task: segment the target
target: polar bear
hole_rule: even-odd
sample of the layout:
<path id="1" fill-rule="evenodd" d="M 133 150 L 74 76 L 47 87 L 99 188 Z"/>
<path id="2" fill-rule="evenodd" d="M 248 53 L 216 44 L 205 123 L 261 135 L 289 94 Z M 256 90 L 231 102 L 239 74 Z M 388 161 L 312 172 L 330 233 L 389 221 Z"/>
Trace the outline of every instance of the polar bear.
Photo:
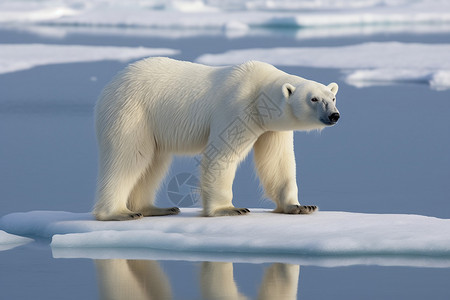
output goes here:
<path id="1" fill-rule="evenodd" d="M 232 186 L 237 167 L 253 147 L 255 166 L 266 196 L 276 203 L 275 212 L 291 214 L 308 214 L 317 210 L 317 206 L 303 206 L 298 203 L 293 137 L 293 130 L 319 130 L 335 124 L 340 116 L 335 104 L 338 87 L 336 83 L 325 85 L 286 73 L 267 63 L 252 61 L 233 66 L 215 67 L 160 57 L 142 59 L 130 65 L 116 76 L 105 88 L 97 102 L 95 110 L 96 128 L 99 150 L 99 169 L 95 205 L 93 213 L 98 220 L 128 220 L 149 216 L 178 214 L 179 208 L 159 208 L 154 205 L 155 194 L 169 166 L 172 156 L 202 153 L 200 189 L 204 216 L 224 216 L 245 214 L 250 211 L 245 208 L 235 208 L 232 203 Z"/>

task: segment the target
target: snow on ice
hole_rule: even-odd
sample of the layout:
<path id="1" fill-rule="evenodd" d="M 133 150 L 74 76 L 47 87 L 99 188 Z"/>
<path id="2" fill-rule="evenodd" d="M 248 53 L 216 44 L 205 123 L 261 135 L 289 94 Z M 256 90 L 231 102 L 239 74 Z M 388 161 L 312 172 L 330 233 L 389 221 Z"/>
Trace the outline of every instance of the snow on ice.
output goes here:
<path id="1" fill-rule="evenodd" d="M 32 241 L 32 239 L 20 236 L 10 234 L 4 231 L 0 230 L 0 251 L 8 250 L 18 246 L 21 245 L 26 244 Z"/>
<path id="2" fill-rule="evenodd" d="M 416 215 L 351 213 L 347 212 L 320 212 L 310 215 L 293 215 L 275 214 L 263 209 L 254 209 L 248 216 L 210 218 L 200 217 L 200 209 L 184 208 L 179 216 L 150 217 L 138 220 L 117 222 L 111 221 L 103 222 L 94 220 L 91 214 L 48 211 L 36 211 L 24 213 L 13 213 L 0 218 L 0 229 L 14 235 L 52 239 L 51 245 L 55 249 L 86 248 L 116 248 L 150 249 L 162 251 L 216 253 L 216 254 L 233 253 L 254 255 L 341 256 L 376 256 L 383 255 L 441 257 L 448 257 L 450 253 L 450 239 L 447 233 L 450 231 L 450 220 Z"/>
<path id="3" fill-rule="evenodd" d="M 108 60 L 113 60 L 126 61 L 142 57 L 158 55 L 169 56 L 177 54 L 177 50 L 161 48 L 127 47 L 97 46 L 65 45 L 35 44 L 0 44 L 0 74 L 5 73 L 29 69 L 38 66 L 53 64 L 89 62 Z"/>
<path id="4" fill-rule="evenodd" d="M 434 89 L 441 90 L 450 88 L 450 44 L 426 44 L 391 42 L 374 42 L 347 46 L 325 47 L 283 48 L 253 49 L 232 50 L 224 53 L 216 54 L 205 54 L 197 58 L 197 62 L 216 65 L 241 63 L 250 60 L 259 60 L 281 66 L 301 66 L 323 68 L 336 68 L 344 71 L 348 83 L 359 87 L 396 82 L 421 82 L 429 84 Z"/>
<path id="5" fill-rule="evenodd" d="M 293 28 L 336 28 L 347 27 L 347 33 L 352 32 L 354 27 L 365 27 L 364 32 L 368 30 L 367 26 L 380 27 L 390 31 L 393 27 L 404 26 L 402 31 L 417 32 L 430 25 L 437 28 L 444 26 L 447 33 L 450 28 L 450 3 L 438 0 L 386 0 L 382 1 L 364 0 L 358 1 L 346 0 L 334 1 L 330 0 L 324 1 L 256 1 L 252 0 L 240 1 L 231 0 L 220 1 L 178 0 L 171 1 L 153 0 L 141 1 L 135 0 L 124 3 L 116 0 L 88 1 L 61 0 L 25 1 L 5 0 L 0 3 L 0 22 L 12 26 L 50 26 L 46 33 L 54 32 L 55 27 L 85 27 L 85 29 L 112 27 L 121 28 L 209 28 L 219 28 L 228 31 L 241 31 L 257 27 L 261 28 L 287 26 Z"/>
<path id="6" fill-rule="evenodd" d="M 24 1 L 5 0 L 0 6 L 0 22 L 6 23 L 29 22 L 44 22 L 48 24 L 130 26 L 151 26 L 216 27 L 221 27 L 232 21 L 238 21 L 251 26 L 287 26 L 309 27 L 342 25 L 424 23 L 444 23 L 450 21 L 449 4 L 444 1 L 434 0 L 385 0 L 382 5 L 377 1 L 368 0 L 356 1 L 349 0 L 333 1 L 257 1 L 250 0 L 244 1 L 209 1 L 205 2 L 196 0 L 161 1 L 155 0 L 122 2 L 113 0 L 105 1 L 81 1 L 65 0 Z"/>

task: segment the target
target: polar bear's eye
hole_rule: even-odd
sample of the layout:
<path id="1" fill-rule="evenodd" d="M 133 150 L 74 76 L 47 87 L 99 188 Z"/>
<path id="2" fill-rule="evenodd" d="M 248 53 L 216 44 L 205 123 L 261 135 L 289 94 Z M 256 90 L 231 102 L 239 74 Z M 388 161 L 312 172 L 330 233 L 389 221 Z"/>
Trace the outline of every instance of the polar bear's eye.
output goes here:
<path id="1" fill-rule="evenodd" d="M 318 99 L 315 97 L 310 100 L 313 102 L 318 102 Z"/>
<path id="2" fill-rule="evenodd" d="M 335 102 L 336 98 L 333 98 L 332 101 Z"/>

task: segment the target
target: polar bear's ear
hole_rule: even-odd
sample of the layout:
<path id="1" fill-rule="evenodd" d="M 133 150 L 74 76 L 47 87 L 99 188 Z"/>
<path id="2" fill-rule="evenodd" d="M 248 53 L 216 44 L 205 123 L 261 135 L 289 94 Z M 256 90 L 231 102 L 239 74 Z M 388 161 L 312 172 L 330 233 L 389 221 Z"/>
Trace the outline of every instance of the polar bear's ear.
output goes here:
<path id="1" fill-rule="evenodd" d="M 337 84 L 333 82 L 329 84 L 328 87 L 335 96 L 337 93 L 339 88 Z"/>
<path id="2" fill-rule="evenodd" d="M 295 87 L 292 85 L 288 83 L 285 83 L 282 87 L 282 92 L 285 98 L 289 98 L 294 92 L 295 91 Z"/>

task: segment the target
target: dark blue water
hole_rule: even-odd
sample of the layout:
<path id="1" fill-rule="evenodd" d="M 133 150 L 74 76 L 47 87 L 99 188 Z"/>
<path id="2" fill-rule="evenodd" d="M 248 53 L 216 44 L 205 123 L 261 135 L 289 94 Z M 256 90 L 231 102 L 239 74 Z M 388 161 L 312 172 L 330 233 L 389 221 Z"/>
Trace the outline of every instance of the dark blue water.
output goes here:
<path id="1" fill-rule="evenodd" d="M 335 70 L 302 68 L 282 68 L 287 72 L 325 83 L 336 81 L 340 86 L 337 101 L 342 117 L 338 124 L 319 133 L 295 133 L 295 143 L 300 201 L 305 204 L 316 204 L 323 210 L 337 210 L 374 213 L 410 213 L 450 218 L 450 144 L 449 133 L 450 91 L 434 91 L 425 85 L 406 84 L 358 89 L 343 83 L 341 72 Z M 226 284 L 229 296 L 233 299 L 230 290 L 254 299 L 260 293 L 268 295 L 281 289 L 294 298 L 319 299 L 329 298 L 338 299 L 448 299 L 450 295 L 448 284 L 450 269 L 431 267 L 389 267 L 371 266 L 323 267 L 312 262 L 305 266 L 265 263 L 234 263 L 231 257 L 224 263 L 208 263 L 199 258 L 196 262 L 176 261 L 123 260 L 94 260 L 86 258 L 54 258 L 47 241 L 0 252 L 0 299 L 84 299 L 111 298 L 108 292 L 115 291 L 118 298 L 156 297 L 161 299 L 168 295 L 176 299 L 197 299 L 214 292 L 205 288 L 205 279 Z M 97 160 L 92 111 L 96 98 L 103 87 L 125 64 L 117 62 L 89 63 L 45 66 L 25 71 L 0 75 L 0 216 L 13 212 L 37 210 L 89 211 L 93 205 Z M 383 35 L 337 40 L 295 40 L 292 35 L 230 39 L 221 36 L 178 39 L 70 35 L 57 41 L 24 33 L 4 30 L 0 32 L 1 43 L 47 43 L 171 47 L 183 51 L 175 58 L 192 60 L 202 53 L 222 52 L 232 48 L 353 44 L 370 40 L 384 41 L 449 42 L 449 36 Z M 234 186 L 235 205 L 241 207 L 273 207 L 269 200 L 262 200 L 250 155 L 239 169 Z M 195 174 L 197 162 L 192 158 L 177 158 L 158 196 L 158 205 L 171 205 L 167 192 L 167 184 L 172 176 L 184 172 Z"/>
<path id="2" fill-rule="evenodd" d="M 448 284 L 450 268 L 418 268 L 408 267 L 354 266 L 342 267 L 300 266 L 293 264 L 267 263 L 247 263 L 187 261 L 116 259 L 53 259 L 48 246 L 42 245 L 31 245 L 0 253 L 0 284 L 2 299 L 201 299 L 203 295 L 211 295 L 206 299 L 235 299 L 234 290 L 251 299 L 256 299 L 258 295 L 274 293 L 280 296 L 280 291 L 285 294 L 285 298 L 278 296 L 270 299 L 432 299 L 448 299 L 450 295 Z M 213 282 L 220 283 L 218 287 Z M 224 286 L 226 290 L 222 293 Z"/>

